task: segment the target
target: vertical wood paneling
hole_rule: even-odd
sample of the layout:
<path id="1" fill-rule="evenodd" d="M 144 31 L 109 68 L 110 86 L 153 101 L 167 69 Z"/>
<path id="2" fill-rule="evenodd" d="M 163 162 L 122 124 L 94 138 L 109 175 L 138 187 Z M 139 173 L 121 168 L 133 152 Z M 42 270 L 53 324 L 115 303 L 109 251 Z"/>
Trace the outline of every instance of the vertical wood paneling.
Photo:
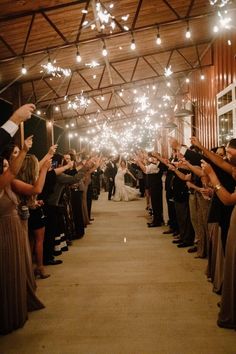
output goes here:
<path id="1" fill-rule="evenodd" d="M 202 65 L 211 53 L 212 49 L 213 57 L 213 66 L 205 68 L 202 71 L 205 76 L 205 80 L 201 82 L 200 77 L 201 72 L 199 71 L 194 72 L 191 79 L 191 83 L 189 88 L 191 99 L 195 105 L 195 112 L 196 134 L 204 145 L 210 148 L 217 145 L 218 138 L 217 133 L 216 93 L 218 93 L 236 80 L 236 33 L 224 33 L 214 41 L 214 42 L 210 51 L 210 48 L 202 60 Z M 227 42 L 229 38 L 232 44 L 230 47 Z"/>

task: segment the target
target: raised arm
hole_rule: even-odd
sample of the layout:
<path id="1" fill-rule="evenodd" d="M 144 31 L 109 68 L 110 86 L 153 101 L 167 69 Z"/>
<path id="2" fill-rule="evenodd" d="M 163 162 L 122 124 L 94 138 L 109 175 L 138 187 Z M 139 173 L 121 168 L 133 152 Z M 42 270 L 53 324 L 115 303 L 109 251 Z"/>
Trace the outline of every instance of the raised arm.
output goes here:
<path id="1" fill-rule="evenodd" d="M 202 163 L 202 167 L 204 171 L 205 174 L 208 175 L 213 186 L 215 192 L 220 200 L 226 205 L 232 205 L 236 204 L 236 194 L 235 192 L 231 194 L 221 185 L 219 180 L 211 166 L 204 161 Z"/>
<path id="2" fill-rule="evenodd" d="M 210 151 L 203 146 L 201 144 L 197 137 L 192 137 L 191 139 L 191 143 L 196 146 L 200 148 L 205 156 L 216 165 L 220 168 L 227 172 L 227 173 L 232 174 L 232 165 L 226 161 L 224 160 L 218 155 Z"/>
<path id="3" fill-rule="evenodd" d="M 0 189 L 2 189 L 8 184 L 12 182 L 12 181 L 17 175 L 20 169 L 26 155 L 29 149 L 31 148 L 32 144 L 32 135 L 25 140 L 24 145 L 18 156 L 12 161 L 8 169 L 1 175 L 0 176 Z"/>
<path id="4" fill-rule="evenodd" d="M 28 196 L 40 194 L 42 192 L 47 172 L 51 165 L 51 160 L 47 160 L 43 165 L 40 171 L 39 176 L 37 180 L 34 185 L 29 184 L 17 179 L 14 179 L 11 184 L 13 190 L 18 194 L 22 194 Z"/>
<path id="5" fill-rule="evenodd" d="M 49 149 L 49 150 L 45 156 L 39 161 L 39 170 L 40 170 L 46 160 L 47 161 L 49 159 L 51 159 L 55 153 L 58 146 L 59 145 L 56 144 L 52 145 Z"/>

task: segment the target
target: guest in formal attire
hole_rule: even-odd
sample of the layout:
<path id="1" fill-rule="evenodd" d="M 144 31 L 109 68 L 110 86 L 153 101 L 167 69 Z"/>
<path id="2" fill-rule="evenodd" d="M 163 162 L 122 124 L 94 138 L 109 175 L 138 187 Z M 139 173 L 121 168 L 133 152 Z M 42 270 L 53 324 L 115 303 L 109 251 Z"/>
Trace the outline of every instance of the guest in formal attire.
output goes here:
<path id="1" fill-rule="evenodd" d="M 156 156 L 149 156 L 149 164 L 145 166 L 141 159 L 137 157 L 137 163 L 145 174 L 147 174 L 149 188 L 151 199 L 153 219 L 151 223 L 148 223 L 148 227 L 157 227 L 163 225 L 163 206 L 162 189 L 163 191 L 162 180 L 163 172 L 166 171 L 166 166 L 161 162 L 157 160 Z"/>
<path id="2" fill-rule="evenodd" d="M 229 193 L 220 182 L 217 176 L 211 166 L 205 162 L 202 162 L 202 166 L 204 171 L 209 177 L 213 186 L 215 192 L 222 202 L 227 205 L 234 205 L 234 208 L 231 217 L 226 246 L 225 258 L 224 275 L 222 294 L 219 317 L 217 322 L 218 326 L 225 328 L 229 328 L 236 329 L 236 244 L 235 240 L 236 218 L 236 193 Z M 236 167 L 236 138 L 228 144 L 226 151 L 229 159 L 232 164 Z M 236 168 L 229 164 L 228 171 L 230 170 L 234 178 L 236 178 Z M 224 165 L 222 162 L 222 168 L 226 166 L 224 161 Z"/>
<path id="3" fill-rule="evenodd" d="M 115 182 L 114 184 L 116 173 L 117 175 L 117 167 L 115 162 L 115 158 L 110 158 L 109 162 L 107 163 L 106 168 L 104 174 L 106 176 L 108 183 L 108 200 L 111 200 L 112 195 L 116 194 L 115 193 Z"/>
<path id="4" fill-rule="evenodd" d="M 15 134 L 16 133 L 21 122 L 23 122 L 30 118 L 35 108 L 34 104 L 25 104 L 15 111 L 8 121 L 3 124 L 0 128 L 0 154 L 4 148 L 9 144 L 12 138 Z"/>

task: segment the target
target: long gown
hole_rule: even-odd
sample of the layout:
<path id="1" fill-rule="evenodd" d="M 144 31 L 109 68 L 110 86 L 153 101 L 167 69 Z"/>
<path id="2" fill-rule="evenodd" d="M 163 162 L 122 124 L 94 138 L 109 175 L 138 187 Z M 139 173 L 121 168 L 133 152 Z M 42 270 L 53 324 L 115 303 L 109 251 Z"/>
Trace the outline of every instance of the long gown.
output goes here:
<path id="1" fill-rule="evenodd" d="M 233 211 L 231 215 L 230 225 L 227 238 L 226 247 L 225 264 L 224 271 L 224 275 L 221 304 L 218 322 L 218 325 L 221 327 L 236 329 L 236 230 L 236 207 L 235 205 Z"/>
<path id="2" fill-rule="evenodd" d="M 125 182 L 124 177 L 127 172 L 127 169 L 122 169 L 120 166 L 115 177 L 115 194 L 113 198 L 114 201 L 128 201 L 137 200 L 139 197 L 139 191 L 134 188 L 125 185 Z"/>
<path id="3" fill-rule="evenodd" d="M 28 238 L 28 234 L 27 221 L 21 220 L 18 215 L 14 201 L 9 197 L 9 193 L 4 192 L 0 192 L 0 334 L 7 334 L 14 330 L 22 327 L 26 321 L 28 316 L 28 311 L 38 310 L 45 306 L 38 300 L 35 294 L 36 286 L 32 266 L 32 262 Z M 13 192 L 9 192 L 14 196 Z"/>

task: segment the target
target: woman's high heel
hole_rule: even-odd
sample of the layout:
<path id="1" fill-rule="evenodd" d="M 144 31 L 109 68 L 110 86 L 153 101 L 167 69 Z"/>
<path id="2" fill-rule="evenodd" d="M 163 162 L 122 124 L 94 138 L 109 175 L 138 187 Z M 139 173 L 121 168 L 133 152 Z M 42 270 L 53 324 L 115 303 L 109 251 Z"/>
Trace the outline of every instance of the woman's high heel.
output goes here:
<path id="1" fill-rule="evenodd" d="M 50 274 L 45 274 L 44 269 L 45 268 L 35 268 L 34 270 L 34 274 L 36 279 L 38 278 L 42 279 L 46 279 L 46 278 L 50 277 Z"/>

